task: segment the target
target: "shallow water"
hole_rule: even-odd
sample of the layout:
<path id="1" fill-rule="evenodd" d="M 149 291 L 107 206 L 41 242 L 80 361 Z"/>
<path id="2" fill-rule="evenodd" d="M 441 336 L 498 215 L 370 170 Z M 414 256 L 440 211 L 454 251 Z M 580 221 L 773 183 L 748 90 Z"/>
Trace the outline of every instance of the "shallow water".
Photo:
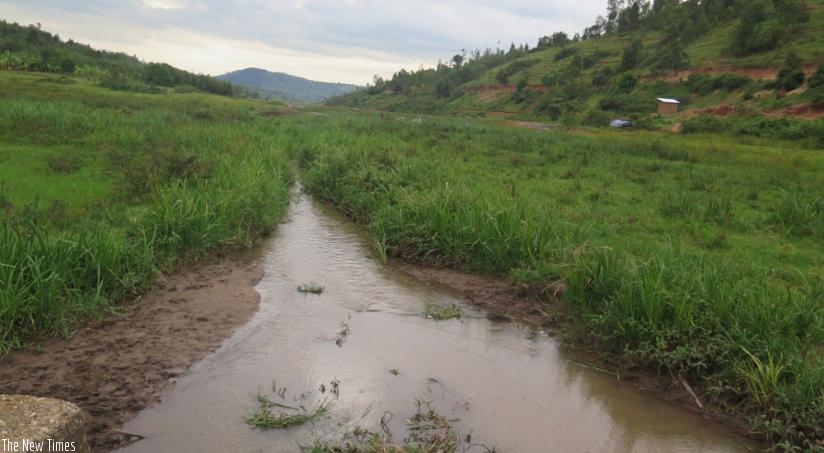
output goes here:
<path id="1" fill-rule="evenodd" d="M 303 196 L 291 205 L 289 220 L 267 247 L 264 278 L 257 287 L 261 295 L 260 311 L 215 352 L 191 368 L 157 406 L 144 410 L 123 429 L 146 438 L 121 450 L 129 452 L 296 451 L 314 436 L 334 440 L 358 426 L 380 432 L 380 420 L 387 411 L 395 416 L 387 423 L 397 441 L 406 436 L 404 420 L 415 413 L 414 400 L 430 401 L 433 408 L 446 417 L 460 419 L 456 426 L 462 434 L 472 432 L 472 441 L 507 452 L 615 452 L 746 451 L 745 446 L 736 435 L 689 412 L 667 404 L 605 374 L 574 364 L 551 337 L 513 324 L 491 322 L 447 288 L 419 281 L 369 258 L 369 250 L 356 227 Z M 255 408 L 258 391 L 289 405 L 313 407 L 325 399 L 333 403 L 329 416 L 313 424 L 287 430 L 257 431 L 243 422 L 248 410 Z M 437 322 L 422 316 L 426 304 L 453 304 L 463 308 L 464 318 Z M 311 280 L 326 286 L 322 295 L 299 294 L 296 287 Z M 286 389 L 284 402 L 272 393 L 273 382 Z M 337 397 L 328 390 L 333 380 L 340 383 Z M 337 343 L 344 322 L 350 332 Z"/>

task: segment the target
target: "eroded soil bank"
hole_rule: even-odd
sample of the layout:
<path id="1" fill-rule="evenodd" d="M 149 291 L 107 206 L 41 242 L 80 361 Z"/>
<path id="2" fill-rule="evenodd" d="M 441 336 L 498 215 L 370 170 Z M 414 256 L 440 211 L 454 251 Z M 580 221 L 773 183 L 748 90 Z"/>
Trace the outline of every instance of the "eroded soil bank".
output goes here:
<path id="1" fill-rule="evenodd" d="M 253 258 L 235 257 L 202 264 L 188 270 L 159 278 L 152 290 L 137 300 L 120 307 L 120 312 L 88 326 L 66 339 L 54 339 L 22 351 L 17 351 L 0 358 L 0 394 L 22 394 L 57 398 L 75 403 L 92 415 L 92 421 L 88 434 L 93 451 L 108 451 L 133 440 L 131 436 L 119 431 L 120 426 L 138 411 L 158 401 L 162 391 L 191 365 L 219 346 L 237 326 L 244 324 L 258 308 L 259 296 L 254 287 L 262 275 L 262 270 Z"/>

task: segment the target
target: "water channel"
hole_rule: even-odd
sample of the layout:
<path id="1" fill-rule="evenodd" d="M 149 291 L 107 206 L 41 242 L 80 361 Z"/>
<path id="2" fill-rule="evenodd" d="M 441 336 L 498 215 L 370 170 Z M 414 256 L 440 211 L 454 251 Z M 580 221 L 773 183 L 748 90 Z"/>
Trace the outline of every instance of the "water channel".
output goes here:
<path id="1" fill-rule="evenodd" d="M 380 421 L 394 415 L 386 424 L 399 442 L 406 436 L 404 420 L 416 412 L 415 400 L 424 401 L 444 417 L 460 419 L 455 426 L 461 434 L 472 433 L 472 440 L 503 452 L 715 452 L 746 451 L 746 446 L 735 434 L 688 411 L 670 405 L 608 375 L 573 364 L 554 339 L 539 331 L 509 323 L 494 323 L 448 288 L 420 281 L 370 258 L 370 250 L 358 228 L 303 194 L 293 202 L 287 220 L 267 245 L 264 257 L 265 275 L 257 288 L 261 295 L 260 311 L 216 351 L 191 368 L 164 397 L 162 402 L 141 412 L 123 430 L 145 436 L 122 452 L 203 451 L 294 452 L 314 437 L 337 440 L 356 427 L 382 432 Z M 331 403 L 329 415 L 311 424 L 285 430 L 262 431 L 251 429 L 243 419 L 256 405 L 257 393 L 280 399 L 272 390 L 273 381 L 287 404 L 312 408 L 324 400 Z M 465 315 L 460 319 L 437 321 L 422 316 L 427 304 L 458 305 Z M 326 287 L 321 295 L 300 293 L 295 288 L 312 280 Z"/>

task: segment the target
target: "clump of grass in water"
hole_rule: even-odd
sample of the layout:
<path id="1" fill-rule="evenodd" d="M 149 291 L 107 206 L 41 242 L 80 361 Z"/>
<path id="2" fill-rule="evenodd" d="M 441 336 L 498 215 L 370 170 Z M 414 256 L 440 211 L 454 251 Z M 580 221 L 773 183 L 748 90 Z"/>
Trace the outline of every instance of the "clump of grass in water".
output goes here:
<path id="1" fill-rule="evenodd" d="M 326 415 L 331 404 L 324 399 L 314 411 L 309 411 L 303 406 L 296 407 L 277 402 L 263 394 L 258 394 L 256 398 L 258 405 L 258 409 L 247 416 L 246 423 L 258 429 L 270 430 L 268 429 L 284 429 L 316 421 Z M 276 383 L 273 383 L 272 388 L 273 393 L 285 401 L 287 388 L 285 387 L 279 388 Z M 274 412 L 277 408 L 280 412 Z"/>
<path id="2" fill-rule="evenodd" d="M 427 318 L 437 320 L 447 320 L 455 318 L 461 318 L 463 313 L 461 309 L 456 304 L 451 304 L 451 306 L 444 306 L 433 304 L 427 304 L 424 311 L 424 316 Z"/>
<path id="3" fill-rule="evenodd" d="M 401 453 L 434 452 L 452 453 L 469 451 L 470 447 L 478 446 L 484 448 L 488 452 L 493 453 L 497 450 L 481 445 L 471 444 L 471 434 L 460 437 L 454 427 L 459 419 L 447 419 L 433 410 L 429 402 L 415 399 L 416 413 L 405 421 L 410 435 L 404 439 L 403 445 L 393 445 L 391 441 L 391 433 L 388 428 L 388 422 L 392 417 L 392 413 L 386 412 L 380 421 L 384 433 L 376 433 L 360 428 L 356 428 L 351 432 L 346 434 L 342 443 L 338 445 L 319 439 L 315 439 L 308 445 L 301 447 L 305 453 Z"/>
<path id="4" fill-rule="evenodd" d="M 304 411 L 295 414 L 286 412 L 273 412 L 271 406 L 267 407 L 270 403 L 285 410 L 288 406 L 278 404 L 269 400 L 267 403 L 261 403 L 259 410 L 249 415 L 246 420 L 247 423 L 256 428 L 265 430 L 274 429 L 284 429 L 296 426 L 300 426 L 310 422 L 313 422 L 325 416 L 328 412 L 330 404 L 324 401 L 312 412 Z"/>
<path id="5" fill-rule="evenodd" d="M 309 282 L 301 285 L 297 288 L 299 292 L 305 293 L 316 294 L 322 294 L 326 288 L 313 281 Z"/>

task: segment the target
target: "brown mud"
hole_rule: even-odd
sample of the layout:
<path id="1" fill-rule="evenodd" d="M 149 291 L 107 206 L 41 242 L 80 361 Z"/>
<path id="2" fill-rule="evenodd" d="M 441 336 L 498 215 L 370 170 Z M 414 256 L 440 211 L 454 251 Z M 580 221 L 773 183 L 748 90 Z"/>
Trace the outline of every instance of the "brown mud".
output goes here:
<path id="1" fill-rule="evenodd" d="M 76 403 L 93 417 L 87 433 L 93 451 L 108 451 L 134 440 L 134 436 L 118 431 L 120 427 L 140 410 L 158 401 L 163 391 L 191 365 L 219 346 L 237 327 L 245 323 L 257 309 L 259 296 L 253 288 L 263 275 L 258 264 L 247 258 L 215 259 L 215 260 L 159 279 L 148 293 L 119 307 L 119 312 L 80 330 L 67 339 L 56 338 L 35 346 L 0 357 L 0 394 L 22 394 L 56 398 Z"/>
<path id="2" fill-rule="evenodd" d="M 563 311 L 557 301 L 565 289 L 562 283 L 551 285 L 539 291 L 532 289 L 525 285 L 499 278 L 469 274 L 451 269 L 426 267 L 394 259 L 389 264 L 393 267 L 419 280 L 438 283 L 456 290 L 462 293 L 466 301 L 473 305 L 483 308 L 488 319 L 495 321 L 513 321 L 530 326 L 543 328 L 548 334 L 559 325 L 559 321 L 563 318 Z"/>

